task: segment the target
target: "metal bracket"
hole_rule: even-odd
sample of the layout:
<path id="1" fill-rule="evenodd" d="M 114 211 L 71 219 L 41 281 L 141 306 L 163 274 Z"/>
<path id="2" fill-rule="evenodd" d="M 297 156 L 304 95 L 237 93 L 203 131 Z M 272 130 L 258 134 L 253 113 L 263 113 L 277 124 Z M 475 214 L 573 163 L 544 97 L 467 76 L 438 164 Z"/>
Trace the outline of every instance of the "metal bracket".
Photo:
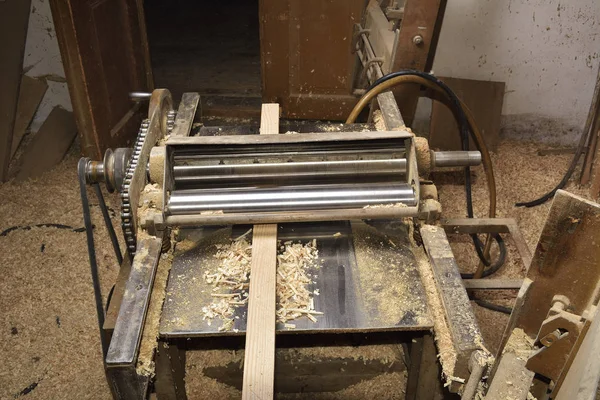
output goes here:
<path id="1" fill-rule="evenodd" d="M 584 327 L 585 320 L 582 316 L 566 311 L 570 303 L 566 296 L 554 295 L 552 306 L 541 326 L 535 341 L 542 347 L 530 356 L 526 364 L 528 369 L 551 379 L 556 382 L 560 376 L 571 353 L 574 348 L 581 333 Z"/>

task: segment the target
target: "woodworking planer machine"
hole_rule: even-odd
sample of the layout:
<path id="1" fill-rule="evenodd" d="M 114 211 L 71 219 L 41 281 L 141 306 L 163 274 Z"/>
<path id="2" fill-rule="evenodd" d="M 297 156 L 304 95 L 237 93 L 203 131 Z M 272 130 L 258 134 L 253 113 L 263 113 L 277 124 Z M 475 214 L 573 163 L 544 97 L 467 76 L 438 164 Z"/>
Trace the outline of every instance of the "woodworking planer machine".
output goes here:
<path id="1" fill-rule="evenodd" d="M 150 95 L 148 117 L 142 123 L 133 148 L 107 149 L 103 161 L 80 160 L 79 169 L 83 196 L 86 184 L 104 183 L 109 191 L 120 191 L 122 228 L 127 249 L 108 308 L 98 307 L 107 376 L 115 399 L 144 399 L 152 389 L 162 398 L 185 398 L 183 353 L 190 343 L 223 336 L 243 341 L 246 325 L 246 307 L 237 308 L 233 329 L 225 331 L 203 319 L 199 310 L 210 298 L 200 278 L 214 255 L 214 236 L 226 230 L 227 241 L 247 232 L 251 224 L 277 223 L 279 240 L 316 240 L 323 268 L 311 286 L 321 292 L 314 304 L 324 315 L 315 322 L 300 318 L 291 329 L 278 322 L 277 336 L 392 332 L 405 344 L 410 361 L 407 394 L 419 398 L 417 382 L 425 380 L 428 373 L 439 382 L 436 358 L 426 355 L 434 349 L 431 332 L 445 331 L 453 340 L 449 343 L 438 342 L 438 352 L 454 353 L 452 361 L 440 360 L 449 391 L 458 392 L 469 377 L 471 359 L 484 353 L 479 330 L 443 228 L 435 225 L 441 213 L 434 184 L 424 179 L 433 168 L 479 165 L 482 156 L 476 151 L 435 152 L 428 149 L 426 140 L 399 126 L 387 131 L 291 133 L 275 135 L 191 135 L 199 94 L 185 93 L 176 112 L 169 90 L 157 89 Z M 172 253 L 171 272 L 163 280 L 161 254 Z M 120 253 L 114 230 L 109 227 L 116 253 Z M 384 121 L 398 120 L 383 112 Z M 423 259 L 431 272 L 423 273 Z M 388 280 L 402 287 L 388 287 Z M 90 253 L 93 275 L 95 261 Z M 85 225 L 92 226 L 88 214 Z"/>

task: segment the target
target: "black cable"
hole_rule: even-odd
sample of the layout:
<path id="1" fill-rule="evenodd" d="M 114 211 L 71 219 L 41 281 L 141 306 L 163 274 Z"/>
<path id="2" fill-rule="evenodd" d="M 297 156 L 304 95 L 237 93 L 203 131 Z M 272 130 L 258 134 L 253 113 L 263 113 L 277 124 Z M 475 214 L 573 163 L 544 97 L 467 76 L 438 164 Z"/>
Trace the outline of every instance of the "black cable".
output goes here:
<path id="1" fill-rule="evenodd" d="M 541 197 L 535 200 L 527 202 L 520 202 L 515 204 L 516 207 L 534 207 L 543 204 L 552 198 L 558 190 L 563 189 L 571 177 L 575 170 L 579 161 L 579 160 L 585 149 L 585 145 L 581 145 L 580 143 L 569 167 L 562 179 L 555 188 L 550 191 Z M 582 135 L 586 135 L 585 131 Z"/>
<path id="2" fill-rule="evenodd" d="M 103 328 L 105 316 L 104 311 L 97 263 L 95 250 L 92 224 L 86 184 L 86 166 L 89 159 L 85 158 L 80 158 L 78 165 L 78 174 L 84 221 L 86 232 L 87 244 L 89 260 L 95 299 L 98 325 L 104 360 L 108 350 L 108 343 L 103 332 Z"/>
<path id="3" fill-rule="evenodd" d="M 495 234 L 491 237 L 497 242 L 499 249 L 499 255 L 497 260 L 492 264 L 487 266 L 489 268 L 484 269 L 481 277 L 484 278 L 490 276 L 494 274 L 501 268 L 504 263 L 506 259 L 507 251 L 505 243 L 500 234 Z M 461 277 L 464 279 L 473 279 L 475 274 L 471 273 L 461 273 Z M 475 247 L 478 252 L 482 249 L 475 246 Z M 480 260 L 483 256 L 483 252 L 480 258 Z"/>
<path id="4" fill-rule="evenodd" d="M 510 315 L 512 312 L 512 308 L 503 306 L 488 302 L 484 300 L 477 299 L 473 301 L 478 305 L 485 308 L 495 311 Z"/>
<path id="5" fill-rule="evenodd" d="M 442 89 L 447 94 L 451 104 L 455 110 L 454 114 L 458 125 L 461 138 L 461 146 L 464 151 L 469 151 L 469 136 L 473 137 L 475 142 L 474 131 L 473 127 L 469 124 L 464 111 L 458 98 L 454 92 L 443 82 L 434 76 L 424 72 L 412 70 L 404 70 L 388 74 L 376 80 L 367 90 L 367 92 L 382 83 L 390 79 L 400 76 L 417 76 L 425 79 L 433 83 Z M 499 234 L 492 235 L 493 239 L 497 242 L 500 251 L 497 261 L 493 263 L 485 257 L 483 248 L 484 246 L 477 234 L 472 234 L 471 237 L 475 248 L 479 258 L 484 265 L 491 268 L 484 270 L 483 276 L 488 276 L 496 272 L 505 262 L 507 253 L 506 246 Z M 464 167 L 465 179 L 465 191 L 467 207 L 467 217 L 474 218 L 472 195 L 471 175 L 470 166 Z M 473 274 L 464 274 L 466 279 L 472 278 Z"/>
<path id="6" fill-rule="evenodd" d="M 116 257 L 120 266 L 122 265 L 123 259 L 118 240 L 111 220 L 108 211 L 102 192 L 98 183 L 95 183 L 92 185 L 94 189 L 99 202 L 100 209 L 101 209 L 105 224 L 109 234 Z"/>

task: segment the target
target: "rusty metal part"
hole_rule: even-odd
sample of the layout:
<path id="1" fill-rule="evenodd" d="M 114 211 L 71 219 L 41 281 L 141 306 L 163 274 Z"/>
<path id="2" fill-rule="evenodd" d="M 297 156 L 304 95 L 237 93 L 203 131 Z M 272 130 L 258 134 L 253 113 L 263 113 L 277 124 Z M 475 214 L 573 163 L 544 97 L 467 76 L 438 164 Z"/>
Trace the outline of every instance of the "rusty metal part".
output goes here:
<path id="1" fill-rule="evenodd" d="M 428 255 L 435 281 L 442 302 L 444 317 L 450 331 L 453 346 L 453 350 L 456 354 L 456 362 L 452 371 L 444 370 L 447 375 L 464 379 L 469 376 L 469 362 L 473 351 L 483 350 L 481 334 L 466 291 L 462 283 L 462 279 L 445 232 L 441 227 L 430 225 L 424 225 L 419 230 L 425 250 Z M 459 386 L 454 383 L 450 386 L 451 391 L 456 391 Z"/>
<path id="2" fill-rule="evenodd" d="M 107 149 L 102 162 L 96 161 L 89 161 L 86 167 L 86 181 L 89 183 L 95 183 L 104 182 L 109 193 L 111 193 L 122 188 L 125 177 L 127 165 L 132 154 L 132 149 L 128 148 L 119 148 L 115 150 Z"/>
<path id="3" fill-rule="evenodd" d="M 581 333 L 584 326 L 584 319 L 579 315 L 564 310 L 570 303 L 565 296 L 555 296 L 547 317 L 543 322 L 537 336 L 536 341 L 544 345 L 532 355 L 529 358 L 526 365 L 528 369 L 540 374 L 557 382 L 568 358 L 576 343 L 578 338 Z"/>
<path id="4" fill-rule="evenodd" d="M 152 94 L 149 107 L 148 119 L 142 123 L 127 170 L 121 195 L 122 203 L 121 217 L 124 236 L 129 254 L 133 256 L 136 250 L 137 218 L 137 211 L 140 193 L 143 189 L 147 181 L 146 168 L 151 148 L 155 146 L 159 139 L 165 137 L 169 129 L 169 114 L 173 109 L 173 104 L 170 92 L 165 89 L 155 89 Z"/>
<path id="5" fill-rule="evenodd" d="M 162 237 L 146 236 L 139 241 L 139 255 L 134 257 L 129 277 L 125 285 L 125 289 L 105 362 L 108 380 L 113 393 L 120 393 L 120 398 L 145 399 L 148 388 L 149 378 L 136 374 L 136 364 L 139 352 L 139 348 L 153 284 L 161 251 Z"/>
<path id="6" fill-rule="evenodd" d="M 189 136 L 190 134 L 196 111 L 200 101 L 200 95 L 197 93 L 183 93 L 176 116 L 173 122 L 173 128 L 171 132 L 171 136 Z"/>
<path id="7" fill-rule="evenodd" d="M 510 334 L 518 328 L 530 338 L 535 338 L 543 346 L 527 363 L 527 367 L 553 380 L 553 394 L 560 390 L 563 379 L 567 374 L 580 346 L 591 323 L 588 318 L 592 309 L 598 302 L 600 290 L 600 243 L 589 239 L 600 236 L 600 205 L 563 191 L 559 189 L 555 196 L 523 286 L 515 304 L 507 332 L 503 337 L 501 350 L 509 340 Z"/>
<path id="8" fill-rule="evenodd" d="M 366 72 L 366 76 L 371 84 L 383 76 L 383 72 L 379 62 L 368 63 L 371 60 L 377 58 L 368 38 L 368 34 L 369 30 L 365 30 L 360 24 L 355 24 L 355 29 L 357 41 L 354 48 L 363 67 Z M 382 115 L 387 130 L 397 130 L 406 128 L 397 104 L 392 92 L 388 91 L 377 95 L 377 102 L 382 114 Z"/>
<path id="9" fill-rule="evenodd" d="M 525 268 L 528 269 L 531 263 L 532 256 L 528 246 L 515 220 L 507 218 L 461 218 L 457 219 L 447 219 L 442 222 L 444 228 L 447 233 L 464 234 L 491 233 L 509 233 L 518 251 Z"/>

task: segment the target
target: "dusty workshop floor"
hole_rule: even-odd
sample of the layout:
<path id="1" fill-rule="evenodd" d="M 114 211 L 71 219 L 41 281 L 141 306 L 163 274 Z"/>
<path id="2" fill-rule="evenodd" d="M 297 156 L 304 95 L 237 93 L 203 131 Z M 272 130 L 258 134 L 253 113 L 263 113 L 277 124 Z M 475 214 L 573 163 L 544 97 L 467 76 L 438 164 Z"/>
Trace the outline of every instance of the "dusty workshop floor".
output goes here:
<path id="1" fill-rule="evenodd" d="M 0 399 L 19 397 L 43 399 L 104 399 L 110 397 L 104 378 L 84 233 L 79 231 L 83 224 L 76 177 L 77 149 L 73 149 L 63 163 L 37 180 L 20 183 L 9 182 L 0 186 L 0 317 L 1 321 L 0 338 Z M 536 153 L 538 146 L 524 143 L 503 141 L 494 157 L 499 190 L 499 216 L 517 218 L 529 245 L 533 248 L 543 224 L 549 205 L 528 209 L 513 208 L 514 201 L 535 198 L 559 180 L 569 161 L 570 155 L 540 157 Z M 96 202 L 92 201 L 100 271 L 105 294 L 116 275 L 117 269 Z M 496 347 L 507 319 L 505 315 L 475 306 L 485 339 L 492 350 Z M 439 186 L 446 217 L 464 216 L 463 187 L 458 184 L 444 184 Z M 359 384 L 371 394 L 376 393 L 383 398 L 397 398 L 393 391 L 404 374 L 396 373 Z M 476 200 L 476 215 L 483 216 L 486 212 L 485 183 L 481 169 L 476 169 L 474 196 Z M 475 264 L 472 250 L 464 238 L 455 237 L 454 247 L 460 264 L 466 269 Z M 188 382 L 188 391 L 195 397 L 209 388 L 215 398 L 225 392 L 235 397 L 236 393 L 206 386 L 207 382 Z M 523 270 L 511 248 L 509 263 L 498 274 L 504 277 L 522 277 Z M 515 292 L 505 292 L 480 295 L 500 304 L 509 304 Z M 337 396 L 326 395 L 321 398 L 362 398 L 354 395 L 359 388 L 349 388 Z M 191 356 L 187 368 L 196 370 L 203 367 Z M 61 224 L 71 228 L 33 227 L 39 224 Z M 111 197 L 107 200 L 114 211 L 118 209 L 116 199 Z M 570 186 L 570 190 L 585 195 L 585 191 Z M 440 177 L 445 183 L 451 180 Z"/>

